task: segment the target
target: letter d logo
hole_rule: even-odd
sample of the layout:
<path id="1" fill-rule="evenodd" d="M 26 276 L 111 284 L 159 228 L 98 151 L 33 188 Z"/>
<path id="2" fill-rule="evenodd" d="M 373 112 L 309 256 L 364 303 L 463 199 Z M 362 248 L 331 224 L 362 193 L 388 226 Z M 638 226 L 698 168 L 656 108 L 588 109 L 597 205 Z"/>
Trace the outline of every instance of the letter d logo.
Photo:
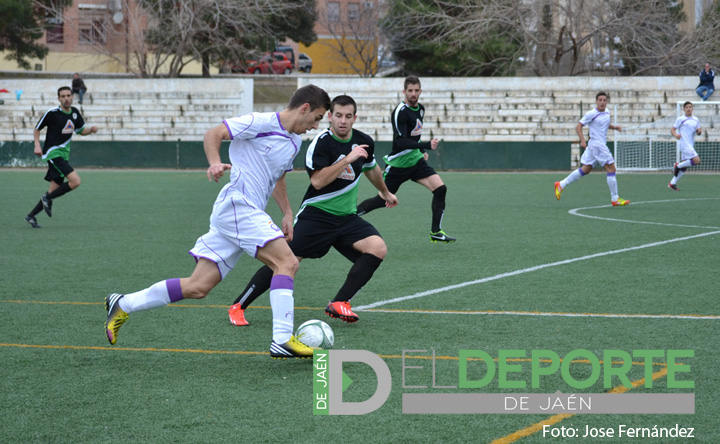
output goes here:
<path id="1" fill-rule="evenodd" d="M 363 350 L 329 350 L 329 389 L 328 410 L 330 415 L 363 415 L 375 411 L 384 404 L 389 396 L 392 384 L 390 371 L 386 363 L 378 356 L 371 352 Z M 342 402 L 342 396 L 343 388 L 350 384 L 351 380 L 342 372 L 343 362 L 361 362 L 371 366 L 377 378 L 377 385 L 375 393 L 367 401 L 357 402 Z"/>

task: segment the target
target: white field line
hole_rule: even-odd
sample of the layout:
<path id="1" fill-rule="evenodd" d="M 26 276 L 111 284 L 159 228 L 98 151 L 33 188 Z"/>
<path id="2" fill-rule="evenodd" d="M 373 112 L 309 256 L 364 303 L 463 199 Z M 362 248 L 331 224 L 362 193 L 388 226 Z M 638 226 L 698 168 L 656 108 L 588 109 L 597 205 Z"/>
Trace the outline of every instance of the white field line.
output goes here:
<path id="1" fill-rule="evenodd" d="M 650 243 L 638 246 L 603 252 L 535 266 L 480 279 L 474 280 L 400 297 L 353 307 L 358 311 L 369 310 L 378 307 L 432 295 L 465 287 L 493 281 L 553 267 L 616 254 L 639 250 L 713 235 L 720 234 L 720 227 L 707 227 L 673 224 L 664 224 L 649 222 L 644 223 L 652 224 L 692 228 L 711 229 L 715 231 Z M 580 216 L 612 221 L 636 223 L 643 223 L 639 222 L 617 219 L 604 218 L 582 215 L 576 212 L 585 209 L 605 208 L 610 205 L 581 208 L 568 211 L 570 214 Z M 707 200 L 705 199 L 673 199 L 671 200 L 633 203 L 634 205 L 641 204 L 669 202 L 676 202 L 686 200 Z"/>
<path id="2" fill-rule="evenodd" d="M 690 225 L 665 223 L 642 221 L 635 221 L 622 219 L 593 216 L 579 213 L 580 211 L 585 210 L 604 208 L 612 207 L 610 205 L 601 205 L 603 206 L 586 207 L 573 209 L 568 211 L 569 214 L 582 217 L 600 220 L 608 221 L 643 224 L 678 227 L 681 228 L 696 228 L 703 229 L 720 230 L 720 227 L 713 227 Z M 675 199 L 641 202 L 632 202 L 631 205 L 635 206 L 645 204 L 676 202 L 702 200 L 720 200 L 720 198 L 696 198 L 694 199 Z"/>
<path id="3" fill-rule="evenodd" d="M 689 319 L 720 320 L 720 316 L 714 315 L 673 315 L 629 314 L 593 313 L 574 313 L 552 312 L 509 311 L 449 311 L 427 310 L 422 310 L 382 309 L 371 309 L 364 309 L 364 311 L 376 313 L 392 313 L 413 314 L 476 315 L 505 315 L 528 316 L 567 317 L 588 317 L 611 318 L 632 318 L 655 319 Z"/>

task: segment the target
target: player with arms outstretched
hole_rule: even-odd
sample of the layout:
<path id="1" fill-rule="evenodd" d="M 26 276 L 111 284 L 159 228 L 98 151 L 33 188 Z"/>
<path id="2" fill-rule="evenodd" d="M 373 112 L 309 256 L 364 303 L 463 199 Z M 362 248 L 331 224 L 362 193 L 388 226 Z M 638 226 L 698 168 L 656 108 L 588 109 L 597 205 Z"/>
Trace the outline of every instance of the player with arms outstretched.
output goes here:
<path id="1" fill-rule="evenodd" d="M 299 263 L 288 246 L 285 237 L 293 238 L 292 212 L 287 195 L 285 173 L 290 170 L 301 145 L 300 134 L 318 127 L 319 122 L 331 104 L 327 92 L 313 85 L 307 85 L 297 90 L 284 110 L 278 113 L 254 113 L 227 120 L 205 132 L 204 148 L 210 166 L 207 171 L 207 179 L 218 181 L 226 170 L 231 170 L 230 181 L 220 192 L 213 206 L 209 232 L 199 238 L 190 253 L 197 261 L 191 277 L 163 280 L 141 291 L 125 295 L 114 293 L 106 298 L 107 319 L 105 327 L 109 344 L 116 344 L 119 329 L 128 318 L 129 313 L 164 306 L 185 298 L 204 298 L 230 272 L 244 252 L 257 258 L 272 269 L 270 298 L 273 315 L 273 331 L 269 354 L 274 358 L 311 358 L 314 350 L 301 343 L 293 336 L 294 306 L 293 291 L 294 279 Z M 264 209 L 272 194 L 284 214 L 281 229 L 276 226 Z M 229 153 L 232 165 L 221 162 L 220 149 L 222 140 L 230 140 Z"/>
<path id="2" fill-rule="evenodd" d="M 693 105 L 690 101 L 686 101 L 683 106 L 685 115 L 678 118 L 671 129 L 671 134 L 677 139 L 681 154 L 681 162 L 674 164 L 673 172 L 673 176 L 668 186 L 671 189 L 678 191 L 677 183 L 689 166 L 694 166 L 700 164 L 700 158 L 694 147 L 695 136 L 702 134 L 702 129 L 698 119 L 692 115 L 694 109 Z"/>
<path id="3" fill-rule="evenodd" d="M 455 242 L 456 238 L 449 236 L 443 231 L 441 226 L 446 204 L 447 187 L 434 169 L 427 163 L 428 155 L 425 150 L 435 150 L 439 144 L 439 139 L 435 138 L 427 142 L 420 142 L 423 129 L 424 107 L 419 101 L 419 97 L 422 91 L 420 80 L 414 76 L 410 76 L 405 79 L 403 93 L 405 99 L 394 110 L 391 116 L 393 135 L 393 140 L 391 153 L 383 158 L 387 165 L 384 177 L 385 182 L 390 192 L 395 194 L 404 182 L 411 180 L 425 186 L 433 195 L 431 206 L 432 214 L 430 238 L 431 242 L 442 242 L 446 243 Z M 379 195 L 361 202 L 357 209 L 359 216 L 374 210 L 385 206 L 385 201 Z"/>
<path id="4" fill-rule="evenodd" d="M 607 93 L 600 91 L 596 96 L 596 107 L 584 115 L 576 126 L 576 132 L 579 138 L 581 147 L 585 149 L 581 159 L 581 168 L 574 171 L 561 181 L 554 183 L 556 199 L 560 200 L 561 194 L 567 186 L 591 172 L 595 163 L 603 166 L 607 173 L 607 184 L 610 191 L 612 206 L 627 206 L 631 201 L 619 198 L 616 176 L 616 169 L 613 156 L 607 146 L 607 132 L 609 128 L 621 132 L 621 127 L 610 123 L 610 114 L 606 109 L 608 101 Z M 588 126 L 590 139 L 589 144 L 584 140 L 583 131 L 584 126 Z"/>
<path id="5" fill-rule="evenodd" d="M 34 129 L 34 153 L 47 161 L 48 170 L 44 179 L 50 183 L 48 191 L 42 195 L 40 200 L 24 220 L 34 228 L 42 228 L 37 222 L 36 215 L 44 210 L 48 216 L 52 218 L 52 204 L 54 199 L 58 198 L 80 186 L 81 180 L 79 175 L 69 163 L 69 159 L 72 135 L 76 133 L 84 136 L 96 133 L 99 129 L 95 126 L 87 128 L 83 117 L 78 109 L 72 106 L 73 96 L 71 88 L 66 86 L 58 89 L 59 106 L 46 111 Z M 41 149 L 40 143 L 40 130 L 47 128 L 45 143 Z"/>
<path id="6" fill-rule="evenodd" d="M 358 186 L 360 178 L 364 174 L 379 192 L 386 206 L 393 207 L 397 205 L 397 198 L 389 192 L 382 178 L 382 173 L 375 159 L 373 138 L 353 128 L 357 109 L 355 101 L 345 94 L 333 98 L 328 116 L 331 127 L 317 135 L 308 148 L 306 159 L 306 169 L 310 177 L 310 182 L 296 219 L 294 234 L 289 246 L 298 259 L 324 257 L 332 247 L 353 263 L 345 281 L 333 300 L 329 302 L 325 310 L 330 317 L 337 318 L 349 323 L 357 321 L 359 317 L 351 309 L 350 301 L 370 279 L 385 258 L 387 251 L 386 244 L 372 225 L 356 214 Z M 259 269 L 229 309 L 230 322 L 234 325 L 249 325 L 243 313 L 251 303 L 269 288 L 272 270 L 266 266 Z"/>

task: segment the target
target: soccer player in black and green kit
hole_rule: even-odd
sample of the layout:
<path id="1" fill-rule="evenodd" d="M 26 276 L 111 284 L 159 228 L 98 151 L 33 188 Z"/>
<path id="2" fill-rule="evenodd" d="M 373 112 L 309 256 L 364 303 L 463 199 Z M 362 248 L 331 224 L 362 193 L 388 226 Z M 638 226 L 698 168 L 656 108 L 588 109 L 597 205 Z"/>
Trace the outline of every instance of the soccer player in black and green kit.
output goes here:
<path id="1" fill-rule="evenodd" d="M 387 165 L 385 172 L 384 180 L 390 192 L 394 194 L 405 181 L 411 180 L 424 186 L 432 192 L 433 196 L 431 207 L 432 215 L 430 238 L 432 242 L 455 242 L 456 238 L 448 236 L 442 229 L 441 225 L 446 203 L 446 196 L 447 188 L 440 177 L 432 167 L 427 164 L 427 149 L 435 150 L 440 142 L 436 137 L 429 142 L 420 142 L 423 127 L 424 107 L 418 101 L 422 91 L 420 81 L 416 76 L 410 76 L 405 79 L 403 92 L 405 99 L 394 110 L 391 116 L 393 132 L 393 141 L 391 153 L 383 158 Z M 386 206 L 382 196 L 376 196 L 363 201 L 357 208 L 357 215 L 363 215 L 375 209 Z"/>
<path id="2" fill-rule="evenodd" d="M 331 127 L 319 133 L 309 145 L 306 157 L 306 168 L 310 178 L 310 183 L 296 217 L 292 238 L 288 240 L 290 248 L 298 259 L 323 257 L 333 247 L 353 263 L 344 283 L 333 300 L 329 302 L 325 310 L 328 315 L 350 323 L 358 320 L 358 316 L 351 310 L 350 300 L 370 279 L 387 254 L 387 247 L 376 229 L 368 222 L 356 215 L 357 193 L 360 176 L 364 174 L 378 190 L 386 207 L 397 206 L 397 198 L 389 192 L 382 178 L 382 172 L 375 160 L 373 139 L 366 134 L 352 128 L 355 122 L 357 109 L 355 101 L 345 94 L 333 98 L 328 115 Z M 229 309 L 230 322 L 234 325 L 248 325 L 243 310 L 271 286 L 272 270 L 266 265 L 256 272 L 247 286 Z"/>
<path id="3" fill-rule="evenodd" d="M 50 183 L 48 192 L 42 195 L 41 199 L 24 220 L 34 228 L 40 228 L 35 217 L 44 209 L 48 216 L 52 217 L 52 203 L 54 199 L 63 195 L 79 186 L 81 182 L 80 177 L 69 163 L 69 158 L 71 138 L 74 133 L 89 135 L 98 131 L 96 125 L 86 129 L 84 120 L 79 110 L 72 106 L 73 95 L 70 87 L 65 86 L 58 89 L 58 98 L 60 106 L 49 109 L 42 117 L 34 129 L 34 153 L 48 162 L 48 170 L 44 179 Z M 47 132 L 45 142 L 42 149 L 40 143 L 40 131 L 47 126 Z M 63 180 L 67 178 L 67 183 Z"/>

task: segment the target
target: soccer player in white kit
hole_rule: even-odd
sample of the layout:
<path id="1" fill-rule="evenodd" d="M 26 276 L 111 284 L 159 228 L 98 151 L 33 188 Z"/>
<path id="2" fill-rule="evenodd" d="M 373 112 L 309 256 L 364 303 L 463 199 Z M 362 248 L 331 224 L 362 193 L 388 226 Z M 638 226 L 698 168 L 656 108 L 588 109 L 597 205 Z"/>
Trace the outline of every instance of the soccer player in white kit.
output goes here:
<path id="1" fill-rule="evenodd" d="M 607 146 L 607 129 L 621 131 L 621 127 L 610 123 L 610 113 L 606 110 L 608 99 L 607 93 L 601 91 L 596 96 L 596 108 L 586 113 L 576 126 L 576 131 L 580 140 L 580 147 L 586 148 L 581 158 L 581 167 L 570 174 L 564 179 L 554 183 L 556 199 L 560 200 L 561 194 L 567 186 L 591 172 L 594 164 L 602 165 L 607 173 L 607 182 L 610 192 L 612 206 L 627 206 L 631 201 L 619 198 L 616 176 L 616 170 L 613 157 Z M 582 128 L 588 126 L 590 139 L 589 144 L 585 141 Z"/>
<path id="2" fill-rule="evenodd" d="M 257 258 L 273 270 L 270 295 L 273 317 L 273 330 L 270 353 L 273 358 L 312 358 L 313 349 L 299 342 L 292 334 L 294 313 L 293 280 L 299 264 L 284 238 L 292 239 L 293 216 L 286 190 L 285 173 L 290 170 L 301 145 L 300 134 L 318 128 L 319 122 L 330 107 L 330 99 L 325 91 L 315 85 L 308 85 L 297 90 L 284 110 L 278 113 L 254 113 L 226 120 L 221 124 L 207 131 L 204 138 L 204 148 L 210 166 L 207 170 L 207 179 L 218 181 L 226 170 L 231 170 L 230 181 L 221 190 L 214 204 L 208 233 L 199 238 L 190 253 L 196 260 L 196 267 L 190 277 L 164 280 L 138 292 L 123 295 L 114 293 L 106 297 L 107 320 L 105 326 L 109 344 L 116 344 L 119 329 L 128 318 L 129 313 L 167 305 L 185 298 L 199 299 L 205 297 L 232 269 L 244 252 Z M 264 210 L 271 194 L 283 212 L 282 229 L 276 226 Z M 231 140 L 229 150 L 231 164 L 221 163 L 220 147 L 223 140 Z"/>
<path id="3" fill-rule="evenodd" d="M 677 183 L 680 179 L 688 167 L 700 164 L 700 158 L 694 147 L 694 143 L 695 135 L 701 135 L 702 129 L 698 119 L 692 115 L 694 109 L 693 105 L 690 101 L 686 101 L 683 105 L 685 115 L 678 118 L 671 129 L 671 134 L 677 139 L 681 154 L 681 162 L 674 164 L 673 173 L 673 177 L 668 185 L 669 188 L 678 191 Z"/>

